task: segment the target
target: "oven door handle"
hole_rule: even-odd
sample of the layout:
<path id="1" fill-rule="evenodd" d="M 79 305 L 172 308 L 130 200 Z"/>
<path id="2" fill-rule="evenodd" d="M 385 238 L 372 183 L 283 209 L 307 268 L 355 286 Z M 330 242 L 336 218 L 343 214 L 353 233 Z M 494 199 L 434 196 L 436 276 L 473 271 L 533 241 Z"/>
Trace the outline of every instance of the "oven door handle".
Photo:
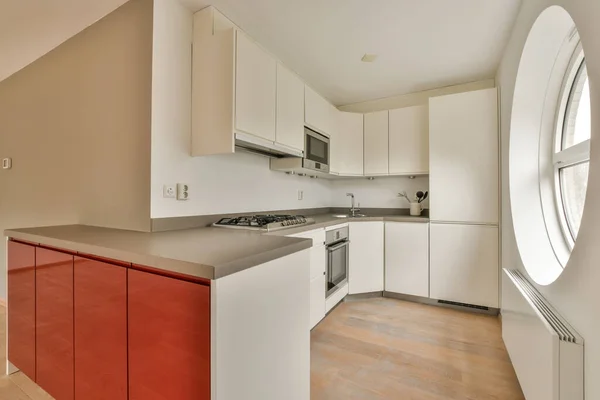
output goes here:
<path id="1" fill-rule="evenodd" d="M 344 247 L 349 245 L 350 243 L 349 239 L 348 241 L 345 241 L 337 245 L 331 247 L 327 247 L 328 251 L 331 252 L 338 250 Z"/>

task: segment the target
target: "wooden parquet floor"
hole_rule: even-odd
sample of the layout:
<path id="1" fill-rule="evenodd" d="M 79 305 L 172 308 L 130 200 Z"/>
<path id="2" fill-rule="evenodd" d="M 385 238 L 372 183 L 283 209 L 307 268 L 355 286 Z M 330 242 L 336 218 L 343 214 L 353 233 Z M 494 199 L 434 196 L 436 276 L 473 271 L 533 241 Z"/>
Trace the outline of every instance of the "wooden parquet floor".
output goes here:
<path id="1" fill-rule="evenodd" d="M 501 326 L 498 318 L 489 316 L 384 298 L 343 302 L 311 332 L 311 400 L 519 400 L 525 400 L 501 338 Z"/>

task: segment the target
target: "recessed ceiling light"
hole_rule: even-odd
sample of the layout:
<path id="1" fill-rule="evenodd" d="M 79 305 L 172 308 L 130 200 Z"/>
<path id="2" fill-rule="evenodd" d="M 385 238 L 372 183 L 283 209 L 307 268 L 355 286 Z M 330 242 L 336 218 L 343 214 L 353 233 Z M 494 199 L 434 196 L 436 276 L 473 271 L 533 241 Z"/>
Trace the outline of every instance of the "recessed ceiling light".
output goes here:
<path id="1" fill-rule="evenodd" d="M 372 54 L 366 53 L 361 59 L 361 61 L 370 63 L 375 61 L 377 57 L 377 55 L 376 54 Z"/>

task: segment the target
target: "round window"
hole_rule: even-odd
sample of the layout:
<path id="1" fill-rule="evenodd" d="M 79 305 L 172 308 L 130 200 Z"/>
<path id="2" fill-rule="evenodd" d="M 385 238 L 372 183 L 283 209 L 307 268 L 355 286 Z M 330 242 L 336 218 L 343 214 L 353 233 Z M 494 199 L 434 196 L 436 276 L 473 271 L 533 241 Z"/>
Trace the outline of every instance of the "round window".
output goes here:
<path id="1" fill-rule="evenodd" d="M 532 279 L 538 284 L 547 285 L 555 281 L 567 264 L 574 246 L 582 219 L 587 189 L 590 154 L 591 121 L 589 84 L 584 53 L 575 24 L 569 14 L 561 6 L 552 6 L 543 11 L 532 28 L 524 47 L 519 66 L 513 99 L 509 147 L 509 193 L 513 226 L 516 240 L 523 264 Z"/>
<path id="2" fill-rule="evenodd" d="M 570 248 L 574 245 L 580 226 L 587 189 L 590 153 L 591 119 L 589 85 L 585 60 L 583 52 L 579 45 L 567 73 L 563 89 L 563 94 L 558 116 L 553 161 L 553 167 L 555 171 L 555 189 L 559 216 L 564 236 Z"/>

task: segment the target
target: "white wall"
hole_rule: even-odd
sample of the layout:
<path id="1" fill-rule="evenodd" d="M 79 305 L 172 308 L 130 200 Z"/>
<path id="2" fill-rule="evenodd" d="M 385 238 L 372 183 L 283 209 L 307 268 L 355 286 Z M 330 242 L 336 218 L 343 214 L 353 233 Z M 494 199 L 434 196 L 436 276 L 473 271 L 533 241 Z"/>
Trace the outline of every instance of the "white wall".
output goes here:
<path id="1" fill-rule="evenodd" d="M 600 2 L 588 0 L 525 0 L 515 26 L 513 34 L 506 49 L 496 80 L 500 90 L 501 102 L 502 192 L 502 266 L 506 268 L 517 268 L 525 272 L 517 248 L 512 223 L 511 208 L 509 203 L 508 168 L 508 147 L 510 132 L 510 117 L 517 70 L 522 50 L 529 31 L 538 15 L 547 7 L 556 4 L 563 6 L 572 16 L 578 28 L 585 52 L 591 89 L 592 119 L 592 147 L 588 190 L 582 225 L 575 248 L 563 274 L 551 285 L 538 288 L 585 339 L 585 373 L 586 399 L 600 399 L 600 381 L 596 378 L 600 372 L 600 316 L 598 312 L 600 301 L 600 249 L 598 242 L 600 234 L 600 153 L 594 143 L 599 140 L 600 108 L 600 23 Z"/>
<path id="2" fill-rule="evenodd" d="M 382 177 L 372 180 L 365 179 L 367 178 L 332 181 L 331 207 L 350 207 L 351 199 L 345 195 L 350 192 L 354 193 L 356 201 L 360 203 L 362 208 L 408 208 L 409 206 L 406 200 L 397 196 L 399 192 L 406 191 L 409 196 L 413 196 L 418 190 L 425 191 L 429 189 L 429 177 L 416 177 L 414 180 L 407 177 Z M 422 203 L 425 208 L 429 208 L 429 198 Z"/>
<path id="3" fill-rule="evenodd" d="M 491 88 L 495 87 L 495 79 L 487 79 L 489 80 L 477 81 L 464 84 L 448 86 L 424 91 L 401 95 L 342 106 L 338 108 L 343 111 L 365 113 L 384 110 L 401 108 L 422 105 L 427 105 L 430 97 L 433 97 Z"/>
<path id="4" fill-rule="evenodd" d="M 192 13 L 174 0 L 155 0 L 154 15 L 153 99 L 152 104 L 152 155 L 151 218 L 215 214 L 220 213 L 322 207 L 329 206 L 330 193 L 329 182 L 301 177 L 293 177 L 277 172 L 270 171 L 268 158 L 240 153 L 232 155 L 192 158 L 190 154 L 191 126 L 190 116 L 191 104 L 191 69 Z M 162 188 L 164 184 L 173 184 L 179 182 L 190 185 L 190 200 L 184 201 L 162 198 Z M 304 190 L 304 200 L 298 201 L 298 190 Z"/>

